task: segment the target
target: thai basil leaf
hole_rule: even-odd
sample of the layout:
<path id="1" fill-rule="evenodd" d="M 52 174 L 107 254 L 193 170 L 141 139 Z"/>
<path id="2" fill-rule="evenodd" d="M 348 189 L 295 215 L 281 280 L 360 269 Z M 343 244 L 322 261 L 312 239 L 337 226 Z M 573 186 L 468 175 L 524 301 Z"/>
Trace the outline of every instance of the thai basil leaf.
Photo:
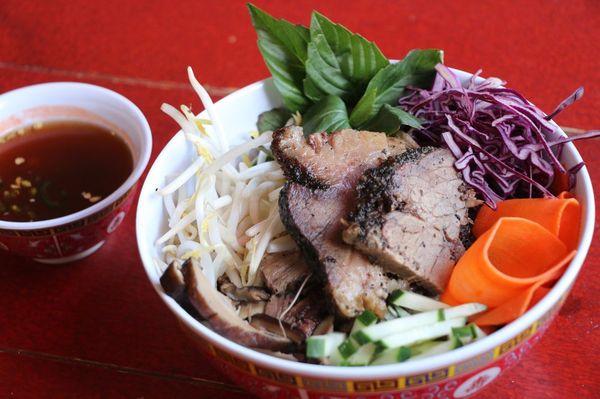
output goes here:
<path id="1" fill-rule="evenodd" d="M 379 132 L 384 132 L 389 135 L 393 135 L 400 130 L 401 126 L 408 126 L 417 129 L 421 129 L 421 123 L 419 119 L 413 115 L 399 108 L 393 107 L 386 103 L 379 111 L 376 116 L 367 122 L 361 129 Z"/>
<path id="2" fill-rule="evenodd" d="M 314 101 L 320 100 L 326 95 L 333 95 L 338 96 L 351 105 L 357 100 L 369 81 L 378 71 L 390 63 L 373 42 L 368 41 L 361 36 L 353 33 L 342 26 L 334 23 L 317 12 L 313 12 L 310 27 L 310 41 L 308 45 L 308 57 L 306 63 L 306 72 L 309 82 L 304 84 L 306 95 Z"/>
<path id="3" fill-rule="evenodd" d="M 314 84 L 311 79 L 307 77 L 307 78 L 304 79 L 303 84 L 304 92 L 305 96 L 309 98 L 312 102 L 320 101 L 318 100 L 327 96 L 327 93 L 326 93 L 314 85 Z"/>
<path id="4" fill-rule="evenodd" d="M 266 131 L 273 131 L 282 127 L 285 126 L 286 122 L 291 118 L 291 113 L 287 109 L 283 108 L 275 108 L 271 110 L 261 113 L 258 118 L 257 123 L 257 127 L 260 134 Z"/>
<path id="5" fill-rule="evenodd" d="M 395 64 L 391 64 L 377 73 L 369 83 L 361 99 L 352 111 L 350 118 L 351 125 L 356 128 L 361 128 L 372 118 L 376 115 L 384 104 L 394 104 L 408 85 L 425 88 L 430 87 L 436 74 L 434 67 L 442 62 L 443 54 L 441 50 L 433 49 L 426 50 L 411 50 L 404 59 Z"/>
<path id="6" fill-rule="evenodd" d="M 348 115 L 345 103 L 341 98 L 331 95 L 324 98 L 309 108 L 303 116 L 303 127 L 305 135 L 317 132 L 331 132 L 350 127 L 348 120 Z"/>
<path id="7" fill-rule="evenodd" d="M 253 24 L 258 36 L 258 46 L 265 62 L 274 79 L 275 86 L 283 98 L 284 105 L 292 112 L 305 110 L 311 102 L 303 95 L 303 81 L 305 77 L 305 64 L 307 57 L 307 46 L 310 36 L 308 28 L 299 25 L 295 25 L 282 19 L 276 19 L 249 3 L 248 6 Z"/>

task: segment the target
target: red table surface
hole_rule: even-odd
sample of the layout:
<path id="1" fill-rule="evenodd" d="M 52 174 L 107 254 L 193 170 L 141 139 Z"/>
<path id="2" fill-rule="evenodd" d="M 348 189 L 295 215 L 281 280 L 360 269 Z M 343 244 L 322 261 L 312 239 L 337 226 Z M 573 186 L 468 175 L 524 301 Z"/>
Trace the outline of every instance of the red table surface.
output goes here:
<path id="1" fill-rule="evenodd" d="M 0 397 L 31 398 L 197 398 L 206 397 L 239 398 L 248 396 L 211 369 L 181 333 L 174 318 L 159 300 L 145 277 L 135 244 L 134 211 L 130 213 L 120 229 L 98 253 L 82 261 L 64 266 L 46 266 L 0 252 Z M 0 1 L 0 92 L 35 83 L 60 80 L 83 81 L 102 85 L 126 95 L 142 109 L 153 130 L 155 156 L 178 128 L 159 109 L 161 102 L 193 104 L 196 111 L 201 109 L 186 82 L 185 66 L 191 65 L 216 98 L 268 75 L 258 52 L 248 14 L 242 1 L 41 1 L 6 0 Z M 582 128 L 599 127 L 600 81 L 600 1 L 453 1 L 299 1 L 291 2 L 255 1 L 259 6 L 293 21 L 307 24 L 313 7 L 376 42 L 389 58 L 400 58 L 411 48 L 439 47 L 445 50 L 446 64 L 472 72 L 482 67 L 486 76 L 500 76 L 547 112 L 579 85 L 586 85 L 585 98 L 558 118 L 560 124 Z M 600 287 L 600 246 L 593 245 L 578 281 L 555 322 L 540 343 L 519 363 L 478 396 L 482 398 L 600 398 L 600 376 L 598 294 Z M 596 140 L 576 144 L 587 163 L 594 183 L 600 186 L 600 161 Z"/>

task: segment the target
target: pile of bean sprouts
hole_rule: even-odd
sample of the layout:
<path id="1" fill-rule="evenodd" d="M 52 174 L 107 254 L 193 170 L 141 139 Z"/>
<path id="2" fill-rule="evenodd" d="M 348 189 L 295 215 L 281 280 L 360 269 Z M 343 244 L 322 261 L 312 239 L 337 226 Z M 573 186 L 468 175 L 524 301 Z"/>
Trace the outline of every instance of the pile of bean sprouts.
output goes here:
<path id="1" fill-rule="evenodd" d="M 270 145 L 273 132 L 249 132 L 249 140 L 233 148 L 228 142 L 228 133 L 223 128 L 214 105 L 208 93 L 195 77 L 192 69 L 188 68 L 189 80 L 207 112 L 209 119 L 202 119 L 194 115 L 188 107 L 183 104 L 179 109 L 164 103 L 161 109 L 178 123 L 195 154 L 188 167 L 176 175 L 167 177 L 165 184 L 156 194 L 162 196 L 168 217 L 168 230 L 155 242 L 164 257 L 155 261 L 161 272 L 173 261 L 184 261 L 189 258 L 196 258 L 209 281 L 216 287 L 218 278 L 225 274 L 236 287 L 263 285 L 260 269 L 261 262 L 266 254 L 295 249 L 295 244 L 285 230 L 279 215 L 278 203 L 279 193 L 285 181 L 283 173 L 277 162 L 270 157 Z"/>

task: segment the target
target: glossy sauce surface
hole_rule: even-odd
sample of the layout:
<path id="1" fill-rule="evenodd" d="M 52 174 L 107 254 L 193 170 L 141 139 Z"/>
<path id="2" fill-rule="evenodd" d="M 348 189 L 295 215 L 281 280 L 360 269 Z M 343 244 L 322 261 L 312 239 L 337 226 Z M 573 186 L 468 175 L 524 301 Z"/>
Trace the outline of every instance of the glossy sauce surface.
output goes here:
<path id="1" fill-rule="evenodd" d="M 52 219 L 70 214 L 91 206 L 112 193 L 124 182 L 133 170 L 133 158 L 127 143 L 117 134 L 101 126 L 79 121 L 56 121 L 58 122 L 37 123 L 9 133 L 0 137 L 0 220 L 22 222 Z"/>

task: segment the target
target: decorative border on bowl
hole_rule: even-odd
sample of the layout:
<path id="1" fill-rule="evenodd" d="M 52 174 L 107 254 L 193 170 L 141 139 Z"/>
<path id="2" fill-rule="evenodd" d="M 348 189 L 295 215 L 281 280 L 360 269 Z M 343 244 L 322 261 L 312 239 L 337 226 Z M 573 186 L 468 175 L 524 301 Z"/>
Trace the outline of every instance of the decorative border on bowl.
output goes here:
<path id="1" fill-rule="evenodd" d="M 330 379 L 323 379 L 289 374 L 263 367 L 236 357 L 225 351 L 207 342 L 202 342 L 203 349 L 207 351 L 218 360 L 225 362 L 245 374 L 271 384 L 274 383 L 288 388 L 301 389 L 331 393 L 349 393 L 353 394 L 368 393 L 384 393 L 423 387 L 431 384 L 435 384 L 470 373 L 494 362 L 498 362 L 533 337 L 540 337 L 550 325 L 550 321 L 555 317 L 565 300 L 570 288 L 553 307 L 539 319 L 533 323 L 516 336 L 491 350 L 457 364 L 424 373 L 388 379 L 376 380 L 363 380 L 349 381 Z M 199 339 L 196 335 L 192 338 Z"/>
<path id="2" fill-rule="evenodd" d="M 13 237 L 47 237 L 56 235 L 56 234 L 81 228 L 93 223 L 101 219 L 123 204 L 123 203 L 132 192 L 136 185 L 133 186 L 133 187 L 111 204 L 99 211 L 87 217 L 74 221 L 73 222 L 50 228 L 30 230 L 18 230 L 0 229 L 0 236 Z"/>

